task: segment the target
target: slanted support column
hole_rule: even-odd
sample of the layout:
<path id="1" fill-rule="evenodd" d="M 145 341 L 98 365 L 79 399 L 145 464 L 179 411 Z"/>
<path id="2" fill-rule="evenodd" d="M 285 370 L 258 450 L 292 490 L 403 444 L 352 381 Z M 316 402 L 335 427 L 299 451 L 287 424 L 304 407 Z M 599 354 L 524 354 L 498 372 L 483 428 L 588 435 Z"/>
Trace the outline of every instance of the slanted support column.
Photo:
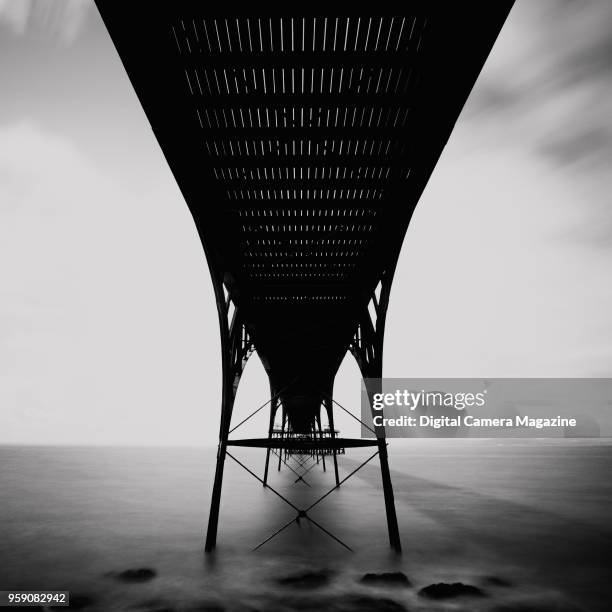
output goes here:
<path id="1" fill-rule="evenodd" d="M 381 473 L 387 521 L 389 539 L 391 548 L 400 554 L 401 551 L 401 543 L 394 499 L 394 495 L 388 462 L 387 444 L 385 439 L 379 439 L 378 443 Z"/>
<path id="2" fill-rule="evenodd" d="M 273 436 L 273 432 L 274 422 L 275 417 L 278 406 L 278 398 L 274 397 L 271 403 L 270 411 L 270 415 L 268 435 L 268 439 L 272 440 Z M 269 446 L 266 451 L 266 456 L 264 473 L 263 484 L 265 486 L 267 486 L 268 473 L 269 469 L 269 464 L 271 449 Z"/>
<path id="3" fill-rule="evenodd" d="M 390 473 L 388 459 L 387 445 L 384 426 L 374 426 L 375 431 L 378 443 L 380 465 L 382 482 L 389 539 L 391 548 L 400 554 L 401 551 L 401 543 L 394 499 L 394 495 Z M 373 406 L 373 394 L 381 392 L 380 371 L 372 367 L 372 372 L 367 378 L 378 379 L 377 382 L 372 381 L 368 386 L 368 397 L 373 420 L 375 413 Z"/>
<path id="4" fill-rule="evenodd" d="M 240 318 L 238 310 L 234 307 L 232 316 L 232 302 L 230 294 L 226 297 L 223 290 L 222 279 L 218 276 L 213 274 L 213 279 L 220 325 L 222 360 L 222 394 L 221 417 L 216 466 L 205 545 L 205 551 L 210 554 L 216 546 L 222 486 L 228 439 L 234 402 L 237 390 L 244 367 L 253 349 L 253 346 L 248 333 Z"/>
<path id="5" fill-rule="evenodd" d="M 330 434 L 334 441 L 336 437 L 335 433 L 335 429 L 333 413 L 333 401 L 329 398 L 325 398 L 324 401 L 328 417 L 328 421 L 330 429 Z M 340 487 L 340 482 L 339 475 L 337 457 L 337 451 L 334 446 L 333 453 L 333 458 L 336 486 Z"/>
<path id="6" fill-rule="evenodd" d="M 281 435 L 280 437 L 282 441 L 284 439 L 284 435 L 286 423 L 286 412 L 284 406 L 282 408 L 282 412 Z M 283 448 L 278 448 L 279 452 L 278 470 L 280 473 L 282 461 L 283 455 Z"/>
<path id="7" fill-rule="evenodd" d="M 374 307 L 374 313 L 366 307 L 356 332 L 350 349 L 356 360 L 361 371 L 363 378 L 376 379 L 376 384 L 372 380 L 368 387 L 370 409 L 374 419 L 373 394 L 381 391 L 383 341 L 384 337 L 384 329 L 391 282 L 391 272 L 384 274 L 380 282 L 380 295 L 376 297 L 376 291 L 370 298 Z M 375 427 L 375 431 L 378 442 L 380 466 L 384 497 L 389 539 L 392 549 L 399 553 L 401 552 L 401 545 L 388 459 L 387 445 L 384 427 Z"/>
<path id="8" fill-rule="evenodd" d="M 384 427 L 374 427 L 378 443 L 380 465 L 387 523 L 389 540 L 391 548 L 395 551 L 401 553 L 401 543 L 395 505 L 394 496 L 388 460 L 387 444 L 386 440 Z M 380 392 L 381 383 L 369 385 L 368 392 L 370 407 L 373 419 L 375 415 L 373 407 L 373 394 Z M 380 375 L 372 376 L 372 378 L 380 379 Z"/>
<path id="9" fill-rule="evenodd" d="M 220 438 L 218 448 L 215 474 L 210 509 L 206 538 L 205 549 L 207 553 L 212 552 L 216 546 L 217 533 L 218 527 L 222 484 L 226 454 L 228 437 L 234 398 L 231 381 L 224 375 L 222 406 L 222 413 L 220 431 Z"/>
<path id="10" fill-rule="evenodd" d="M 218 525 L 222 483 L 227 445 L 227 439 L 219 442 L 215 474 L 207 532 L 206 536 L 205 551 L 208 553 L 212 552 L 216 546 L 216 542 Z"/>
<path id="11" fill-rule="evenodd" d="M 323 440 L 323 434 L 322 429 L 320 411 L 319 413 L 316 417 L 317 427 L 318 425 L 319 438 Z M 326 473 L 326 468 L 325 457 L 324 453 L 321 453 L 321 459 L 324 473 L 325 471 Z M 318 453 L 317 455 L 317 463 L 319 462 Z M 335 451 L 334 449 L 334 453 L 335 455 Z"/>

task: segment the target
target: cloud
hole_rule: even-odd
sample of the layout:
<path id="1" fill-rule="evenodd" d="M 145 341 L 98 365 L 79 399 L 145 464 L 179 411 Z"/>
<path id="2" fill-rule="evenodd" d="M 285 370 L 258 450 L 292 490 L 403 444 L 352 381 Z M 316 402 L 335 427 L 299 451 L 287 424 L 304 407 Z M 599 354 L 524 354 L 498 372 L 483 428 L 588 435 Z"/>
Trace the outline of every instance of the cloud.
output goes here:
<path id="1" fill-rule="evenodd" d="M 612 247 L 612 188 L 609 162 L 612 156 L 612 132 L 610 121 L 612 114 L 612 4 L 607 0 L 586 0 L 579 2 L 564 0 L 517 0 L 468 102 L 464 118 L 478 136 L 473 139 L 472 147 L 484 150 L 513 149 L 544 163 L 556 173 L 559 184 L 571 184 L 576 194 L 575 205 L 584 217 L 567 236 L 568 240 L 608 249 Z"/>
<path id="2" fill-rule="evenodd" d="M 612 111 L 612 43 L 610 37 L 612 22 L 612 4 L 606 0 L 586 0 L 582 2 L 570 2 L 562 0 L 541 0 L 537 2 L 519 0 L 510 15 L 468 106 L 469 114 L 478 121 L 490 119 L 507 138 L 519 138 L 554 164 L 562 166 L 584 162 L 598 167 L 605 158 L 606 164 L 612 149 L 612 133 L 609 129 L 609 118 Z"/>
<path id="3" fill-rule="evenodd" d="M 91 0 L 0 0 L 0 25 L 10 30 L 16 35 L 25 35 L 31 32 L 38 34 L 42 33 L 50 38 L 55 39 L 61 43 L 68 45 L 75 41 L 81 30 L 86 20 L 87 14 L 93 6 Z"/>
<path id="4" fill-rule="evenodd" d="M 162 179 L 132 191 L 108 176 L 71 141 L 29 120 L 0 125 L 0 393 L 0 442 L 20 442 L 200 443 L 209 415 L 201 407 L 208 399 L 215 408 L 220 404 L 217 313 L 202 251 L 191 218 L 168 170 Z M 202 372 L 210 372 L 210 380 L 202 386 Z M 216 434 L 211 428 L 210 443 Z"/>
<path id="5" fill-rule="evenodd" d="M 0 0 L 0 23 L 8 27 L 18 34 L 23 34 L 26 28 L 31 6 L 31 0 Z"/>

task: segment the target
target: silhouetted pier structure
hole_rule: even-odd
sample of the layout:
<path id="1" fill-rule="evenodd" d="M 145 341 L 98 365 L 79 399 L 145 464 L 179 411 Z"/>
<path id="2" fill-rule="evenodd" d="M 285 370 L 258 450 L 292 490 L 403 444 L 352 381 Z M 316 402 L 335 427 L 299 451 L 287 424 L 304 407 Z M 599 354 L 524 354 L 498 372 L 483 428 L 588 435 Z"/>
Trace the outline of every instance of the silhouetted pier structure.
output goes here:
<path id="1" fill-rule="evenodd" d="M 337 454 L 351 448 L 371 446 L 379 459 L 390 544 L 398 552 L 401 547 L 383 428 L 376 428 L 376 439 L 339 438 L 334 426 L 333 379 L 348 350 L 355 357 L 364 378 L 381 377 L 384 328 L 394 270 L 411 215 L 513 2 L 505 0 L 490 2 L 404 2 L 394 7 L 377 2 L 365 13 L 351 15 L 310 3 L 285 5 L 281 15 L 252 3 L 247 14 L 231 4 L 182 0 L 163 2 L 97 0 L 98 6 L 144 110 L 192 214 L 206 254 L 217 303 L 221 336 L 222 398 L 218 453 L 205 550 L 215 549 L 225 460 L 229 456 L 267 487 L 272 453 L 283 467 L 291 456 L 333 457 L 336 487 L 345 482 L 339 476 Z M 233 439 L 231 420 L 235 396 L 245 364 L 255 348 L 270 379 L 269 426 L 266 437 L 256 439 Z M 238 446 L 266 448 L 265 474 L 261 478 L 228 450 Z M 295 520 L 306 519 L 336 540 L 340 541 L 279 492 L 273 491 L 297 511 Z M 282 413 L 281 433 L 273 427 L 276 415 Z M 326 415 L 330 430 L 322 433 L 321 413 Z"/>

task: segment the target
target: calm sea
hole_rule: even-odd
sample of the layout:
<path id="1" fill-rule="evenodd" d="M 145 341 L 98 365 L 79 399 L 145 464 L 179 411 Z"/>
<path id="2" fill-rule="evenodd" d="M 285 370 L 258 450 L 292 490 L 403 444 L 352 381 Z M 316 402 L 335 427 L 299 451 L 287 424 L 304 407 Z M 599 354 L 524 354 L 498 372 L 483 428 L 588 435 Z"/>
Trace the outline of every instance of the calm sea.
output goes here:
<path id="1" fill-rule="evenodd" d="M 222 501 L 218 551 L 211 559 L 202 554 L 216 449 L 36 447 L 0 447 L 0 589 L 70 590 L 83 610 L 337 610 L 394 609 L 389 601 L 376 607 L 372 602 L 385 598 L 408 610 L 533 611 L 612 610 L 612 443 L 601 440 L 393 440 L 389 448 L 404 554 L 398 559 L 389 553 L 378 466 L 375 460 L 313 509 L 311 517 L 353 549 L 350 553 L 307 520 L 294 524 L 257 551 L 251 550 L 295 515 L 294 510 L 228 458 Z M 290 470 L 272 471 L 270 484 L 299 507 L 305 507 L 333 487 L 333 470 L 324 473 L 320 464 L 309 472 L 303 485 Z M 439 581 L 471 583 L 485 591 L 485 597 L 431 602 L 418 595 L 420 588 Z M 364 572 L 404 571 L 413 587 L 377 589 L 358 583 Z M 279 585 L 277 579 L 305 572 L 325 572 L 329 580 L 315 589 Z M 261 475 L 263 469 L 264 451 L 236 449 L 234 454 Z M 151 580 L 136 583 L 119 580 L 118 573 L 133 568 L 151 568 L 157 573 Z M 351 472 L 367 454 L 353 450 L 340 459 L 341 476 Z"/>

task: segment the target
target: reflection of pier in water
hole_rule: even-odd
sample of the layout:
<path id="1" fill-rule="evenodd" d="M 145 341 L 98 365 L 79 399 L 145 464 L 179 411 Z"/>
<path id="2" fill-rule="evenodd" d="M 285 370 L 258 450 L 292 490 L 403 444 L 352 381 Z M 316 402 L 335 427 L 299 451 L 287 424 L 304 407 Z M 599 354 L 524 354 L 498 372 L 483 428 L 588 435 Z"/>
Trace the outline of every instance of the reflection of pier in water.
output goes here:
<path id="1" fill-rule="evenodd" d="M 335 376 L 347 352 L 353 354 L 364 378 L 381 378 L 385 320 L 394 270 L 410 218 L 511 6 L 511 0 L 481 4 L 460 2 L 433 9 L 422 3 L 406 3 L 402 15 L 313 15 L 305 4 L 303 14 L 287 14 L 299 5 L 285 6 L 282 13 L 270 13 L 253 3 L 250 14 L 238 14 L 224 5 L 188 1 L 138 3 L 95 0 L 194 220 L 206 254 L 216 298 L 221 338 L 222 398 L 218 453 L 206 540 L 206 551 L 215 549 L 225 462 L 229 456 L 324 533 L 336 538 L 269 484 L 270 454 L 296 456 L 333 457 L 336 489 L 353 474 L 340 479 L 336 455 L 352 447 L 372 446 L 379 461 L 390 546 L 401 549 L 384 430 L 376 427 L 376 439 L 341 439 L 335 435 L 333 389 Z M 266 438 L 243 440 L 230 439 L 234 401 L 244 366 L 255 350 L 271 382 L 269 402 L 270 419 Z M 262 478 L 227 450 L 234 446 L 266 448 L 265 472 Z M 281 411 L 285 433 L 277 436 L 272 423 Z M 322 433 L 322 415 L 329 431 Z"/>

